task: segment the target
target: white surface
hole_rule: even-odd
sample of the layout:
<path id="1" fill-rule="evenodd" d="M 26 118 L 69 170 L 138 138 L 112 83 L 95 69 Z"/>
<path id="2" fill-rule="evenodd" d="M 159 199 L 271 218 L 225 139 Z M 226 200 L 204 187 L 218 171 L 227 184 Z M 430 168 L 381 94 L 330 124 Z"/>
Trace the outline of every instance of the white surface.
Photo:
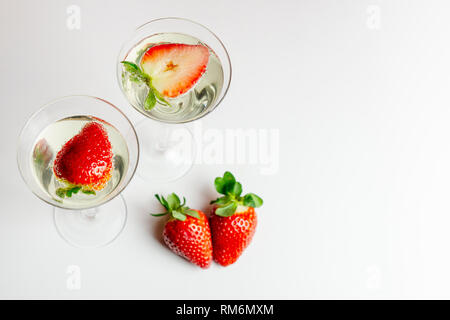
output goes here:
<path id="1" fill-rule="evenodd" d="M 448 37 L 450 26 L 448 1 L 240 1 L 238 5 L 228 1 L 129 1 L 113 4 L 109 1 L 3 1 L 0 5 L 1 62 L 0 135 L 2 150 L 0 178 L 0 298 L 406 298 L 450 298 L 450 261 L 448 247 L 450 240 L 450 150 L 447 143 L 450 132 L 450 48 Z M 142 118 L 127 103 L 116 82 L 115 63 L 121 44 L 133 28 L 154 18 L 165 16 L 183 16 L 200 22 L 214 30 L 228 47 L 233 65 L 233 77 L 230 92 L 221 106 L 201 121 L 203 128 L 232 129 L 245 128 L 280 129 L 279 170 L 275 175 L 261 175 L 259 165 L 196 165 L 190 173 L 178 182 L 160 186 L 146 183 L 137 176 L 123 193 L 129 208 L 128 223 L 122 235 L 111 245 L 102 249 L 86 250 L 71 247 L 59 237 L 52 222 L 51 209 L 32 195 L 19 176 L 15 160 L 16 138 L 26 119 L 41 105 L 57 97 L 72 94 L 92 94 L 106 99 L 119 106 L 136 122 Z M 192 207 L 204 208 L 215 195 L 212 180 L 226 169 L 232 170 L 247 190 L 261 195 L 266 202 L 259 212 L 259 224 L 254 241 L 238 262 L 226 269 L 215 265 L 205 272 L 174 255 L 158 241 L 162 221 L 148 216 L 147 212 L 159 209 L 152 194 L 176 191 L 186 196 Z M 73 3 L 81 8 L 81 30 L 71 30 L 66 27 L 66 8 Z M 69 290 L 67 268 L 72 265 L 80 266 L 81 289 Z M 379 29 L 369 17 L 375 11 L 381 9 Z"/>

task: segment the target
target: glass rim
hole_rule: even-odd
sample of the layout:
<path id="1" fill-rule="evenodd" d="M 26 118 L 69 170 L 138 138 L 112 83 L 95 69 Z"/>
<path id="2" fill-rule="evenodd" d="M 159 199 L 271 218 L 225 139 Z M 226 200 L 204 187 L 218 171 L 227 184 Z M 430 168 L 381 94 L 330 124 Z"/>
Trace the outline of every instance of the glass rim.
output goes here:
<path id="1" fill-rule="evenodd" d="M 160 21 L 168 20 L 183 21 L 197 25 L 209 32 L 219 43 L 225 52 L 226 60 L 229 66 L 229 71 L 228 82 L 226 87 L 221 98 L 217 101 L 212 109 L 199 116 L 192 119 L 187 120 L 175 121 L 167 121 L 154 117 L 149 116 L 149 114 L 144 112 L 138 108 L 134 107 L 129 101 L 123 91 L 123 87 L 118 72 L 116 72 L 116 76 L 119 86 L 127 101 L 132 107 L 147 118 L 164 123 L 169 124 L 180 124 L 187 123 L 198 120 L 204 117 L 209 114 L 213 111 L 219 106 L 226 96 L 229 90 L 232 78 L 232 66 L 230 57 L 227 49 L 224 44 L 221 40 L 212 30 L 200 23 L 190 19 L 181 17 L 170 16 L 168 17 L 164 17 L 153 19 L 141 25 L 136 28 L 129 34 L 128 38 L 131 38 L 133 34 L 137 32 L 141 29 L 152 23 Z M 119 51 L 117 61 L 122 60 L 121 55 L 128 43 L 127 39 L 122 45 Z M 118 67 L 116 65 L 116 70 Z"/>
<path id="2" fill-rule="evenodd" d="M 73 95 L 68 95 L 56 98 L 46 103 L 40 107 L 29 116 L 27 120 L 21 129 L 16 142 L 17 147 L 16 156 L 16 163 L 20 173 L 21 178 L 35 196 L 46 203 L 52 206 L 67 210 L 79 211 L 98 207 L 112 200 L 122 193 L 122 192 L 129 184 L 133 178 L 136 172 L 138 165 L 140 157 L 140 148 L 139 139 L 135 129 L 131 121 L 120 109 L 110 102 L 106 100 L 92 95 L 75 94 Z M 80 98 L 87 98 L 97 100 L 107 104 L 112 107 L 122 115 L 130 125 L 135 138 L 136 138 L 137 148 L 136 164 L 133 169 L 130 177 L 123 186 L 121 190 L 115 195 L 107 200 L 95 205 L 83 208 L 68 208 L 51 202 L 45 199 L 36 193 L 30 186 L 27 180 L 24 176 L 22 167 L 19 160 L 19 154 L 20 142 L 24 133 L 25 129 L 29 126 L 31 122 L 35 117 L 49 106 L 59 101 L 77 97 Z"/>

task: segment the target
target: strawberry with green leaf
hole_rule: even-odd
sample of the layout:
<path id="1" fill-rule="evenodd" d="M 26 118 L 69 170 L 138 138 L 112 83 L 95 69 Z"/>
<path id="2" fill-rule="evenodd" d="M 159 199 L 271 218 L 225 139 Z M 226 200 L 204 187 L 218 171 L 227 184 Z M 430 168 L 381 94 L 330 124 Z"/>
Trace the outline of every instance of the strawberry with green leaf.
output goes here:
<path id="1" fill-rule="evenodd" d="M 112 146 L 106 128 L 99 122 L 93 121 L 87 123 L 81 130 L 81 131 L 64 144 L 61 149 L 57 154 L 53 164 L 53 171 L 56 178 L 66 186 L 56 189 L 56 195 L 61 198 L 69 198 L 81 191 L 83 193 L 89 195 L 95 195 L 97 190 L 101 190 L 106 186 L 112 175 L 113 167 L 113 157 Z"/>
<path id="2" fill-rule="evenodd" d="M 122 61 L 123 67 L 128 74 L 129 79 L 134 82 L 145 84 L 149 89 L 144 105 L 145 110 L 151 110 L 157 103 L 169 106 L 171 105 L 165 98 L 174 98 L 187 92 L 197 83 L 206 70 L 209 59 L 209 49 L 205 46 L 200 44 L 194 45 L 175 43 L 168 43 L 152 46 L 146 51 L 141 60 L 140 67 L 134 63 L 127 61 Z"/>
<path id="3" fill-rule="evenodd" d="M 164 227 L 163 236 L 164 241 L 169 248 L 175 253 L 185 258 L 191 262 L 203 268 L 208 268 L 212 260 L 212 248 L 210 226 L 207 218 L 203 211 L 191 209 L 185 205 L 185 197 L 182 204 L 180 199 L 175 193 L 171 193 L 165 199 L 163 196 L 155 195 L 157 199 L 166 210 L 165 212 L 151 215 L 156 216 L 162 216 L 169 215 L 169 218 Z"/>
<path id="4" fill-rule="evenodd" d="M 248 193 L 242 196 L 242 186 L 228 170 L 223 176 L 215 178 L 215 188 L 223 196 L 211 202 L 214 206 L 210 220 L 213 248 L 213 256 L 215 261 L 224 266 L 232 264 L 240 257 L 244 250 L 250 243 L 256 230 L 257 220 L 255 209 L 263 204 L 263 200 L 258 196 L 252 193 Z"/>

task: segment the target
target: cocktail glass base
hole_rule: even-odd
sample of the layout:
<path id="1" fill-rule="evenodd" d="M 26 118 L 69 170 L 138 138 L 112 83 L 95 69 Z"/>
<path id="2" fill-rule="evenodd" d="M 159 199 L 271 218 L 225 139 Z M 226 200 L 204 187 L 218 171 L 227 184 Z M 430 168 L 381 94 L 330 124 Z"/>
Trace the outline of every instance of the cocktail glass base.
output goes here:
<path id="1" fill-rule="evenodd" d="M 123 197 L 120 195 L 98 207 L 88 209 L 76 210 L 71 210 L 54 207 L 54 222 L 60 236 L 70 244 L 77 247 L 88 248 L 101 247 L 109 244 L 117 238 L 124 228 L 127 218 L 127 208 L 126 203 Z"/>

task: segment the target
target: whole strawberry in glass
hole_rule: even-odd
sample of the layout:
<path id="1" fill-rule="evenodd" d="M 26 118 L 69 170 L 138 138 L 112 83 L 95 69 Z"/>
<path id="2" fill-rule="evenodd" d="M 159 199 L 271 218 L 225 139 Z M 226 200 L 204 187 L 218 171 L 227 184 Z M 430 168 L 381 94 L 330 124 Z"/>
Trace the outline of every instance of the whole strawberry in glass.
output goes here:
<path id="1" fill-rule="evenodd" d="M 64 183 L 66 187 L 57 189 L 56 194 L 62 198 L 71 196 L 81 190 L 84 194 L 95 194 L 95 191 L 102 190 L 110 179 L 113 168 L 113 158 L 112 147 L 106 130 L 102 124 L 93 121 L 86 124 L 79 133 L 66 142 L 56 156 L 53 167 L 54 173 L 58 180 Z"/>

